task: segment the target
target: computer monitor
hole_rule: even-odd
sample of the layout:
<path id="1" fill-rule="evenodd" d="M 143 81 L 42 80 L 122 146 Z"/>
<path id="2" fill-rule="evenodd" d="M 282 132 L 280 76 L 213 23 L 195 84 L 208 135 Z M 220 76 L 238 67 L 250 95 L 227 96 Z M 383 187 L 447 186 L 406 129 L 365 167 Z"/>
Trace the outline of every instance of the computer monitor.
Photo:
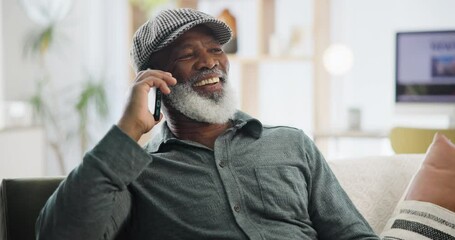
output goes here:
<path id="1" fill-rule="evenodd" d="M 444 114 L 448 116 L 452 125 L 455 120 L 455 30 L 447 30 L 443 31 L 428 31 L 398 32 L 396 35 L 396 50 L 395 101 L 396 105 L 401 112 L 412 111 L 420 111 L 425 114 Z"/>

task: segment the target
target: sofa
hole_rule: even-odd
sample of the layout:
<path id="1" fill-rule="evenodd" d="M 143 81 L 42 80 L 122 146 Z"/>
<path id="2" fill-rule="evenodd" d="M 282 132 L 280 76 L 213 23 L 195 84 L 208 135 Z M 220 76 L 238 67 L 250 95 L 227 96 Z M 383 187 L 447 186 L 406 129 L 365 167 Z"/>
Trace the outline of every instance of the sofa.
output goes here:
<path id="1" fill-rule="evenodd" d="M 374 157 L 341 161 L 330 161 L 331 168 L 350 197 L 361 213 L 370 224 L 375 232 L 384 240 L 401 239 L 455 239 L 455 144 L 442 134 L 436 133 L 431 144 L 424 155 L 398 155 L 378 158 Z"/>
<path id="2" fill-rule="evenodd" d="M 371 225 L 375 232 L 379 234 L 381 232 L 403 194 L 409 182 L 421 164 L 424 155 L 395 155 L 391 156 L 362 157 L 350 159 L 328 160 L 329 164 L 340 182 L 354 203 L 362 214 Z M 22 239 L 23 240 L 34 239 L 34 222 L 45 200 L 58 185 L 62 178 L 38 178 L 34 179 L 4 179 L 2 183 L 1 200 L 1 211 L 0 228 L 2 240 Z"/>
<path id="3" fill-rule="evenodd" d="M 379 235 L 383 230 L 385 225 L 392 215 L 395 208 L 402 198 L 410 181 L 419 169 L 425 156 L 424 154 L 411 154 L 407 155 L 375 156 L 346 159 L 328 160 L 329 164 L 339 181 L 361 213 L 370 224 L 375 232 Z M 4 179 L 1 186 L 0 233 L 0 240 L 14 240 L 19 239 L 23 240 L 34 239 L 34 222 L 45 200 L 57 186 L 63 178 L 36 178 L 34 179 Z"/>
<path id="4" fill-rule="evenodd" d="M 359 158 L 332 160 L 327 161 L 339 181 L 359 211 L 370 224 L 374 231 L 378 234 L 382 232 L 387 222 L 390 218 L 395 208 L 403 196 L 412 178 L 420 167 L 425 155 L 423 154 L 401 154 L 397 155 L 361 157 Z"/>

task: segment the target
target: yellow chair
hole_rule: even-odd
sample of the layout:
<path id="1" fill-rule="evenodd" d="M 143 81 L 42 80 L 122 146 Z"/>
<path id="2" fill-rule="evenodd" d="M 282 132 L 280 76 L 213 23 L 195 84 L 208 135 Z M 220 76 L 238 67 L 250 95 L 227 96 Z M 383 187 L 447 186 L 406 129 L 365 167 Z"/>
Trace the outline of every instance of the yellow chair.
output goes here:
<path id="1" fill-rule="evenodd" d="M 398 127 L 394 127 L 391 131 L 389 136 L 392 147 L 396 154 L 421 153 L 425 153 L 432 141 L 433 137 L 436 132 L 443 134 L 453 142 L 455 143 L 455 129 L 426 129 L 418 128 Z"/>

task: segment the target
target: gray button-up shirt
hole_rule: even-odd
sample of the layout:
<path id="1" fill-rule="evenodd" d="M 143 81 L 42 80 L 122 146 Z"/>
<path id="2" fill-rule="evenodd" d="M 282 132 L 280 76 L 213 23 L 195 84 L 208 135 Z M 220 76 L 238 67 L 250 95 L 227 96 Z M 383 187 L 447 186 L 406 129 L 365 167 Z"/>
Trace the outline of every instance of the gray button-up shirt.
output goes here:
<path id="1" fill-rule="evenodd" d="M 128 235 L 127 239 L 290 239 L 340 239 L 379 239 L 353 205 L 313 143 L 301 130 L 289 127 L 276 127 L 264 126 L 257 120 L 239 111 L 232 121 L 233 126 L 217 139 L 213 150 L 195 142 L 177 139 L 164 123 L 161 130 L 144 149 L 115 126 L 107 134 L 94 149 L 86 154 L 82 164 L 72 171 L 46 204 L 37 223 L 38 239 L 111 239 L 120 232 Z"/>

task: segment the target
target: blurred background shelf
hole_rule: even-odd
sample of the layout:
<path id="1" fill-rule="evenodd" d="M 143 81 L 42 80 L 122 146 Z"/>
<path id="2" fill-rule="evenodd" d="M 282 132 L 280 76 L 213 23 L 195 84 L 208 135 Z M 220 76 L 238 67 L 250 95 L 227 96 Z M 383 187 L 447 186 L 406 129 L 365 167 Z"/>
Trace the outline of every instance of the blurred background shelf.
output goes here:
<path id="1" fill-rule="evenodd" d="M 234 54 L 228 54 L 231 65 L 230 79 L 239 94 L 240 103 L 238 107 L 242 110 L 268 124 L 289 125 L 300 128 L 311 135 L 315 128 L 317 114 L 322 116 L 330 110 L 319 107 L 315 113 L 314 103 L 320 99 L 313 94 L 324 83 L 326 75 L 321 74 L 321 62 L 313 56 L 323 47 L 315 48 L 328 41 L 328 28 L 319 24 L 328 24 L 328 22 L 321 22 L 321 18 L 316 18 L 316 12 L 326 12 L 324 16 L 328 15 L 329 9 L 326 0 L 321 1 L 307 0 L 300 1 L 280 0 L 251 0 L 239 1 L 217 0 L 178 0 L 176 6 L 197 9 L 218 17 L 226 8 L 235 17 L 238 46 L 238 51 Z M 315 34 L 315 25 L 319 25 L 319 32 Z M 285 86 L 295 86 L 289 89 Z"/>
<path id="2" fill-rule="evenodd" d="M 395 99 L 395 36 L 397 32 L 453 29 L 455 1 L 449 0 L 422 1 L 406 0 L 401 1 L 325 0 L 153 0 L 148 2 L 160 3 L 141 13 L 132 5 L 136 0 L 111 1 L 71 0 L 71 9 L 55 26 L 55 36 L 45 60 L 49 76 L 55 83 L 55 92 L 64 94 L 66 102 L 49 97 L 64 114 L 58 114 L 62 128 L 71 138 L 64 146 L 64 160 L 68 171 L 81 162 L 82 151 L 76 134 L 78 121 L 73 107 L 81 88 L 88 79 L 105 79 L 107 100 L 110 108 L 109 116 L 96 124 L 90 120 L 92 140 L 88 147 L 92 147 L 121 116 L 129 85 L 136 75 L 131 68 L 129 53 L 132 35 L 139 25 L 161 10 L 178 6 L 195 8 L 219 17 L 225 8 L 237 19 L 238 51 L 230 56 L 230 81 L 239 97 L 238 107 L 269 125 L 285 125 L 302 129 L 309 136 L 319 138 L 317 145 L 328 158 L 344 156 L 348 157 L 392 153 L 384 138 L 320 138 L 326 129 L 348 129 L 351 109 L 358 111 L 362 130 L 369 132 L 375 129 L 390 129 L 395 126 L 446 128 L 450 120 L 444 115 L 455 108 L 454 104 L 436 109 L 437 105 L 417 106 L 414 114 L 401 111 L 398 115 Z M 36 93 L 37 83 L 42 77 L 43 67 L 38 64 L 37 58 L 27 58 L 23 51 L 24 45 L 31 33 L 43 27 L 27 13 L 26 9 L 48 0 L 30 0 L 25 8 L 18 0 L 1 0 L 0 8 L 0 102 L 26 102 Z M 343 45 L 351 50 L 354 64 L 348 72 L 340 76 L 330 75 L 323 63 L 324 55 L 334 45 Z M 46 174 L 61 174 L 52 149 L 46 145 Z M 295 35 L 302 36 L 303 52 L 295 51 L 290 43 Z M 0 105 L 0 126 L 8 125 L 8 107 Z M 430 112 L 422 112 L 423 108 L 430 108 Z"/>

